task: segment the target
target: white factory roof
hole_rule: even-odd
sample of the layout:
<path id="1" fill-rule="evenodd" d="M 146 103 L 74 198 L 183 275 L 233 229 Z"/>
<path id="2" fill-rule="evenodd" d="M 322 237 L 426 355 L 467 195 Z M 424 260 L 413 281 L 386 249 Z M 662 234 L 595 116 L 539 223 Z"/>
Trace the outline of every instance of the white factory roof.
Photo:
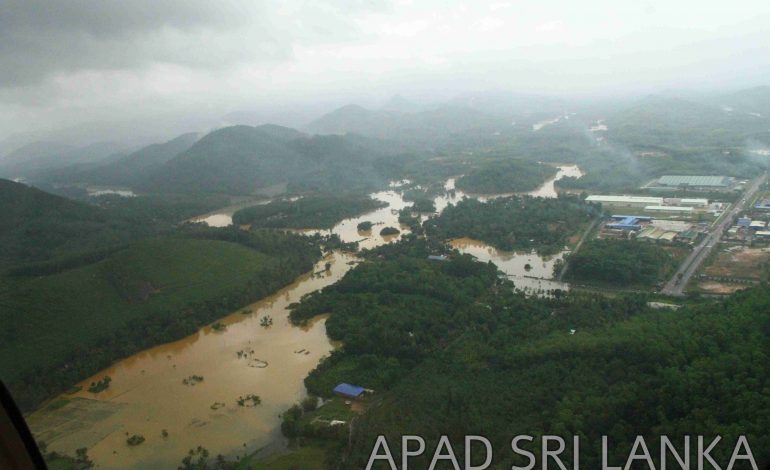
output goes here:
<path id="1" fill-rule="evenodd" d="M 651 204 L 658 205 L 663 204 L 663 198 L 659 197 L 647 197 L 627 196 L 605 195 L 590 195 L 586 200 L 590 202 L 625 203 Z"/>
<path id="2" fill-rule="evenodd" d="M 754 220 L 750 223 L 750 227 L 755 228 L 763 228 L 767 226 L 767 222 L 758 220 Z"/>
<path id="3" fill-rule="evenodd" d="M 704 206 L 708 205 L 708 199 L 702 198 L 683 198 L 681 199 L 680 200 L 680 204 L 685 205 L 695 205 Z"/>
<path id="4" fill-rule="evenodd" d="M 770 237 L 770 231 L 757 231 L 755 234 L 755 235 L 760 236 Z"/>
<path id="5" fill-rule="evenodd" d="M 651 205 L 645 207 L 644 210 L 647 211 L 673 212 L 689 212 L 693 211 L 693 207 L 677 206 L 669 206 Z"/>

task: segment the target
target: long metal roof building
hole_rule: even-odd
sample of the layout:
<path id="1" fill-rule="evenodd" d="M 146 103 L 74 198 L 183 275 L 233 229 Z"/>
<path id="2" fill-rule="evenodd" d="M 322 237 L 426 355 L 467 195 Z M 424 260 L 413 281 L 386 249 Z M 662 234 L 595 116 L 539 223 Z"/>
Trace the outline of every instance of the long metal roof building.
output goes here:
<path id="1" fill-rule="evenodd" d="M 659 197 L 620 196 L 610 195 L 591 195 L 586 198 L 586 201 L 591 202 L 595 202 L 611 204 L 627 204 L 650 205 L 663 205 L 663 198 Z"/>
<path id="2" fill-rule="evenodd" d="M 672 175 L 664 175 L 659 178 L 657 182 L 663 186 L 679 187 L 680 186 L 707 187 L 721 188 L 728 187 L 732 184 L 732 178 L 727 176 L 694 176 Z"/>

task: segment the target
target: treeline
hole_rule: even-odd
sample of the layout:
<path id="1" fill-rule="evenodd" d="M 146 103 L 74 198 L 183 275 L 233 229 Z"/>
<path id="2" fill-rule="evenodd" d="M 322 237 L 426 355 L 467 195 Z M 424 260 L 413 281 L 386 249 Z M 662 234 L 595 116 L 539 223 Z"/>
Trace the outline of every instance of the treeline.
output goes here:
<path id="1" fill-rule="evenodd" d="M 594 217 L 598 211 L 597 207 L 583 202 L 578 196 L 563 195 L 557 198 L 538 198 L 526 196 L 516 196 L 492 199 L 486 202 L 466 198 L 455 205 L 449 205 L 439 216 L 427 220 L 424 225 L 427 235 L 443 239 L 466 237 L 482 240 L 502 250 L 527 250 L 536 249 L 540 252 L 551 253 L 561 250 L 567 243 L 568 238 L 579 231 L 580 227 Z"/>
<path id="2" fill-rule="evenodd" d="M 243 225 L 248 224 L 254 227 L 279 228 L 330 228 L 340 221 L 387 205 L 364 195 L 354 195 L 317 195 L 304 197 L 295 201 L 274 201 L 268 204 L 249 207 L 236 212 L 233 217 L 234 225 Z"/>
<path id="3" fill-rule="evenodd" d="M 598 239 L 585 242 L 578 252 L 568 257 L 569 268 L 566 275 L 567 279 L 582 282 L 611 284 L 618 286 L 649 286 L 657 283 L 676 266 L 675 257 L 658 245 L 627 240 Z"/>
<path id="4" fill-rule="evenodd" d="M 472 168 L 463 176 L 457 180 L 456 187 L 468 192 L 486 194 L 516 192 L 524 192 L 533 190 L 544 183 L 546 179 L 555 175 L 557 170 L 554 166 L 516 159 L 492 160 L 483 162 L 480 166 Z"/>

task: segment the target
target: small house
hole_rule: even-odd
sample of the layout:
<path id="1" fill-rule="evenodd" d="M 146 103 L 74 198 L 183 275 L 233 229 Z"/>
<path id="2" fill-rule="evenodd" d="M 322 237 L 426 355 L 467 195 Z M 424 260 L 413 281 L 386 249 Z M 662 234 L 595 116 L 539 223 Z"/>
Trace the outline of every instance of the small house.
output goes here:
<path id="1" fill-rule="evenodd" d="M 333 389 L 334 393 L 344 398 L 349 399 L 357 399 L 361 398 L 366 391 L 366 389 L 360 386 L 353 385 L 345 383 L 341 383 Z"/>

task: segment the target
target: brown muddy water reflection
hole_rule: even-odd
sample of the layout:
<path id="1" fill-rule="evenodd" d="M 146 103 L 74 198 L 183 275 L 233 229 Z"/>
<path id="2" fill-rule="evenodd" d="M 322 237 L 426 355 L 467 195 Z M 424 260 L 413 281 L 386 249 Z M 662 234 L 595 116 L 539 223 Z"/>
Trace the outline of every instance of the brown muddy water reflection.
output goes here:
<path id="1" fill-rule="evenodd" d="M 78 447 L 88 447 L 88 454 L 100 468 L 176 468 L 189 449 L 202 445 L 214 455 L 220 453 L 231 456 L 249 453 L 267 445 L 282 446 L 279 414 L 305 395 L 303 379 L 333 347 L 326 334 L 325 318 L 320 318 L 308 327 L 296 327 L 289 324 L 287 306 L 306 294 L 336 282 L 351 268 L 356 259 L 352 254 L 334 253 L 315 265 L 314 272 L 323 271 L 326 261 L 331 263 L 331 270 L 315 275 L 307 273 L 279 292 L 220 320 L 227 328 L 223 331 L 215 331 L 209 326 L 195 334 L 176 342 L 155 347 L 120 361 L 81 383 L 83 390 L 72 395 L 62 395 L 27 418 L 37 437 L 47 443 L 49 449 L 73 455 Z M 108 390 L 98 394 L 87 393 L 88 384 L 108 374 L 113 379 Z M 253 408 L 237 406 L 236 399 L 253 393 L 261 397 L 262 404 Z M 127 435 L 141 434 L 147 441 L 132 448 L 126 444 Z M 203 376 L 204 380 L 196 385 L 184 385 L 183 380 L 193 375 Z M 259 324 L 264 315 L 272 316 L 273 324 L 266 329 Z M 238 358 L 238 351 L 252 351 L 249 358 Z M 161 434 L 164 429 L 169 433 L 166 439 Z M 260 361 L 269 364 L 262 369 Z"/>

